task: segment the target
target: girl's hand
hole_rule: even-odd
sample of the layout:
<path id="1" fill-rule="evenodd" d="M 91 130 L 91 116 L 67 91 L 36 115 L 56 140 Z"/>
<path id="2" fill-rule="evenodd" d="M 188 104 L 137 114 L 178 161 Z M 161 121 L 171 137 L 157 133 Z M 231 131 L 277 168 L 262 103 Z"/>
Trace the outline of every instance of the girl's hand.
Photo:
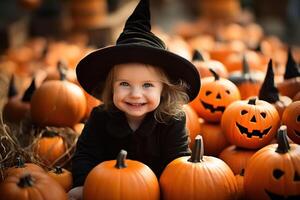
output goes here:
<path id="1" fill-rule="evenodd" d="M 83 186 L 78 186 L 80 187 L 76 187 L 72 189 L 68 192 L 68 200 L 82 200 L 82 198 Z"/>

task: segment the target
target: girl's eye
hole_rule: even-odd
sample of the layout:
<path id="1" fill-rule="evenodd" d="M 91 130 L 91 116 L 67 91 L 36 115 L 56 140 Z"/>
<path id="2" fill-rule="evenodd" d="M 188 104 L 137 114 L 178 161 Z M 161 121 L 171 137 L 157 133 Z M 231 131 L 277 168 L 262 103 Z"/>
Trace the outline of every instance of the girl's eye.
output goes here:
<path id="1" fill-rule="evenodd" d="M 128 86 L 130 85 L 126 82 L 120 82 L 120 86 Z"/>
<path id="2" fill-rule="evenodd" d="M 153 87 L 153 84 L 149 83 L 144 83 L 143 87 L 146 88 Z"/>

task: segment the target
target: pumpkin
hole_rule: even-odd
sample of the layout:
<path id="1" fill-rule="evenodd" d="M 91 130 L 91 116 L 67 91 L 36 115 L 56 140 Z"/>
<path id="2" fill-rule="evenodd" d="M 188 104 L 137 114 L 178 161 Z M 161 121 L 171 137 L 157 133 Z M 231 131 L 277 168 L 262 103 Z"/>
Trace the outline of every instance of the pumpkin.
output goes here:
<path id="1" fill-rule="evenodd" d="M 244 169 L 242 169 L 239 174 L 236 174 L 235 176 L 237 184 L 238 189 L 237 196 L 237 200 L 242 200 L 246 199 L 245 195 L 244 184 Z"/>
<path id="2" fill-rule="evenodd" d="M 300 199 L 300 146 L 296 144 L 289 144 L 286 135 L 286 126 L 284 125 L 279 128 L 277 139 L 278 144 L 271 144 L 259 150 L 251 157 L 245 170 L 244 179 L 244 188 L 247 199 L 258 199 L 262 200 L 277 199 Z"/>
<path id="3" fill-rule="evenodd" d="M 200 130 L 200 125 L 197 113 L 196 112 L 189 104 L 185 104 L 184 106 L 183 104 L 183 109 L 186 115 L 186 126 L 188 130 L 189 134 L 189 138 L 195 138 L 195 136 L 199 134 Z M 195 140 L 191 140 L 190 144 L 189 142 L 189 147 L 192 148 L 193 146 L 193 141 Z"/>
<path id="4" fill-rule="evenodd" d="M 15 122 L 19 122 L 26 117 L 29 116 L 30 108 L 30 100 L 33 93 L 35 89 L 35 79 L 33 79 L 30 85 L 24 93 L 23 96 L 18 95 L 14 84 L 14 77 L 13 75 L 10 81 L 8 95 L 8 100 L 5 104 L 3 108 L 3 114 L 5 119 L 9 121 Z"/>
<path id="5" fill-rule="evenodd" d="M 240 100 L 240 94 L 238 89 L 235 84 L 228 80 L 224 78 L 220 78 L 218 74 L 211 69 L 210 70 L 214 77 L 206 77 L 202 79 L 201 88 L 197 96 L 190 104 L 196 111 L 198 114 L 198 116 L 209 122 L 220 122 L 221 118 L 224 111 L 229 104 L 237 100 Z"/>
<path id="6" fill-rule="evenodd" d="M 36 172 L 25 172 L 12 174 L 5 179 L 0 185 L 0 190 L 1 198 L 8 200 L 31 200 L 35 199 L 42 200 L 67 200 L 67 195 L 63 188 L 54 180 L 47 175 L 47 174 L 43 172 L 39 172 L 35 171 Z"/>
<path id="7" fill-rule="evenodd" d="M 292 99 L 290 97 L 281 95 L 279 94 L 278 90 L 275 85 L 274 80 L 274 75 L 272 63 L 272 60 L 270 59 L 268 66 L 267 72 L 263 83 L 260 89 L 259 94 L 259 99 L 264 100 L 270 103 L 275 107 L 278 112 L 279 116 L 281 117 L 283 112 L 288 105 L 292 102 Z"/>
<path id="8" fill-rule="evenodd" d="M 12 174 L 15 174 L 25 172 L 30 172 L 34 171 L 45 172 L 43 168 L 36 164 L 32 163 L 25 163 L 23 159 L 19 156 L 16 158 L 16 162 L 15 166 L 10 167 L 5 170 L 4 174 L 4 178 Z"/>
<path id="9" fill-rule="evenodd" d="M 213 200 L 223 200 L 227 199 L 230 200 L 235 199 L 237 188 L 236 180 L 232 171 L 223 161 L 215 157 L 209 156 L 204 156 L 203 139 L 199 134 L 195 139 L 195 145 L 191 156 L 185 156 L 177 158 L 169 163 L 164 170 L 159 180 L 161 188 L 162 196 L 164 200 L 174 200 L 191 199 L 204 200 L 208 199 Z"/>
<path id="10" fill-rule="evenodd" d="M 63 138 L 57 133 L 51 131 L 45 130 L 47 131 L 43 132 L 41 137 L 37 139 L 38 140 L 34 143 L 33 148 L 34 152 L 39 156 L 44 163 L 44 164 L 52 166 L 62 159 L 63 156 L 66 152 L 66 145 Z"/>
<path id="11" fill-rule="evenodd" d="M 219 61 L 215 60 L 204 60 L 204 59 L 201 54 L 198 50 L 194 50 L 193 59 L 192 57 L 192 62 L 195 66 L 199 73 L 201 77 L 201 78 L 210 76 L 214 76 L 213 75 L 209 70 L 210 68 L 217 73 L 220 77 L 227 78 L 228 74 L 226 67 Z"/>
<path id="12" fill-rule="evenodd" d="M 221 126 L 223 130 L 226 137 L 231 144 L 241 147 L 251 149 L 257 149 L 262 147 L 270 143 L 274 137 L 278 128 L 280 124 L 280 120 L 279 115 L 277 111 L 274 106 L 269 103 L 265 101 L 252 98 L 253 99 L 236 101 L 229 105 L 226 109 L 222 117 Z"/>
<path id="13" fill-rule="evenodd" d="M 48 171 L 48 175 L 51 177 L 61 185 L 67 193 L 71 188 L 72 186 L 72 181 L 73 181 L 71 172 L 66 169 L 63 168 L 59 166 L 55 166 L 53 170 Z"/>
<path id="14" fill-rule="evenodd" d="M 294 97 L 293 96 L 293 101 L 300 101 L 300 90 L 299 93 L 298 91 Z"/>
<path id="15" fill-rule="evenodd" d="M 153 200 L 158 200 L 160 196 L 160 192 L 158 180 L 152 170 L 147 166 L 140 162 L 133 160 L 126 159 L 127 151 L 121 150 L 116 160 L 105 161 L 99 164 L 91 170 L 86 178 L 83 188 L 83 199 L 88 200 L 98 200 L 102 199 L 117 200 L 130 200 L 134 199 Z"/>
<path id="16" fill-rule="evenodd" d="M 200 135 L 203 137 L 204 147 L 205 154 L 211 156 L 215 156 L 217 157 L 226 147 L 230 145 L 230 144 L 227 140 L 219 123 L 211 123 L 207 122 L 201 118 L 199 118 L 200 127 L 201 127 L 200 131 Z"/>
<path id="17" fill-rule="evenodd" d="M 294 142 L 298 144 L 300 144 L 300 101 L 296 101 L 294 102 L 293 102 L 284 110 L 282 118 L 282 123 L 286 125 L 287 127 L 287 133 L 290 139 Z"/>
<path id="18" fill-rule="evenodd" d="M 31 104 L 31 115 L 33 122 L 40 126 L 55 126 L 62 127 L 66 126 L 71 127 L 82 119 L 85 114 L 86 110 L 86 99 L 84 93 L 81 88 L 77 85 L 68 81 L 63 79 L 64 80 L 52 80 L 46 81 L 33 93 L 30 104 Z"/>
<path id="19" fill-rule="evenodd" d="M 256 151 L 256 150 L 247 149 L 243 148 L 236 147 L 235 145 L 230 145 L 221 152 L 218 157 L 221 159 L 231 168 L 235 175 L 239 174 L 246 166 L 248 161 L 251 157 Z"/>
<path id="20" fill-rule="evenodd" d="M 262 83 L 264 79 L 264 73 L 260 71 L 250 71 L 248 63 L 245 56 L 243 58 L 242 71 L 240 70 L 233 71 L 229 73 L 229 75 L 228 79 L 234 83 L 238 88 L 240 92 L 241 98 L 241 99 L 245 99 L 252 96 L 258 96 Z"/>
<path id="21" fill-rule="evenodd" d="M 299 92 L 300 88 L 300 71 L 299 64 L 296 63 L 292 55 L 291 48 L 289 48 L 288 52 L 288 56 L 286 66 L 284 75 L 284 79 L 282 82 L 278 82 L 277 85 L 279 92 L 283 95 L 288 96 L 291 98 L 292 98 Z"/>

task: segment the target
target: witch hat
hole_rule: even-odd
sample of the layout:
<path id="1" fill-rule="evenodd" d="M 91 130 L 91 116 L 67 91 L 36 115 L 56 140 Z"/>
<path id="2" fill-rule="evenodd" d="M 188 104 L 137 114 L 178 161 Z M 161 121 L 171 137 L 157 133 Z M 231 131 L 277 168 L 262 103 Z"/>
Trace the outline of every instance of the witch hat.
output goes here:
<path id="1" fill-rule="evenodd" d="M 185 82 L 188 86 L 187 93 L 191 102 L 198 94 L 201 85 L 199 73 L 193 64 L 189 61 L 182 57 L 167 50 L 166 46 L 163 41 L 151 32 L 149 0 L 141 0 L 131 15 L 127 20 L 123 30 L 114 46 L 110 46 L 99 49 L 91 53 L 82 59 L 78 64 L 76 68 L 76 72 L 78 81 L 85 91 L 101 100 L 101 96 L 106 78 L 110 70 L 114 65 L 129 63 L 141 63 L 159 67 L 167 74 L 172 83 L 178 83 L 180 80 Z"/>

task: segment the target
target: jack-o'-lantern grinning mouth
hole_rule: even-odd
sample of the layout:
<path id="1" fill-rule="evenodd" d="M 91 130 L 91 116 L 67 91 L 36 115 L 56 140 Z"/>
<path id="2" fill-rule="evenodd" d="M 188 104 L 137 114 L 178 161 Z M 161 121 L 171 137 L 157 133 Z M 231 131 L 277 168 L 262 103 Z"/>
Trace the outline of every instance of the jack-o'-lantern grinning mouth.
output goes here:
<path id="1" fill-rule="evenodd" d="M 300 195 L 293 195 L 285 196 L 276 194 L 269 191 L 265 189 L 265 191 L 271 200 L 298 200 L 300 199 Z"/>
<path id="2" fill-rule="evenodd" d="M 213 113 L 217 111 L 219 111 L 223 113 L 225 109 L 225 106 L 218 106 L 215 108 L 214 109 L 213 105 L 206 103 L 202 101 L 201 102 L 204 107 L 204 108 L 209 110 Z"/>
<path id="3" fill-rule="evenodd" d="M 253 130 L 252 132 L 248 132 L 248 129 L 245 127 L 236 122 L 236 124 L 240 132 L 240 133 L 245 134 L 246 134 L 248 138 L 252 138 L 254 136 L 258 136 L 256 137 L 262 138 L 266 135 L 267 135 L 270 130 L 273 127 L 270 127 L 262 131 L 262 132 L 258 130 Z"/>

